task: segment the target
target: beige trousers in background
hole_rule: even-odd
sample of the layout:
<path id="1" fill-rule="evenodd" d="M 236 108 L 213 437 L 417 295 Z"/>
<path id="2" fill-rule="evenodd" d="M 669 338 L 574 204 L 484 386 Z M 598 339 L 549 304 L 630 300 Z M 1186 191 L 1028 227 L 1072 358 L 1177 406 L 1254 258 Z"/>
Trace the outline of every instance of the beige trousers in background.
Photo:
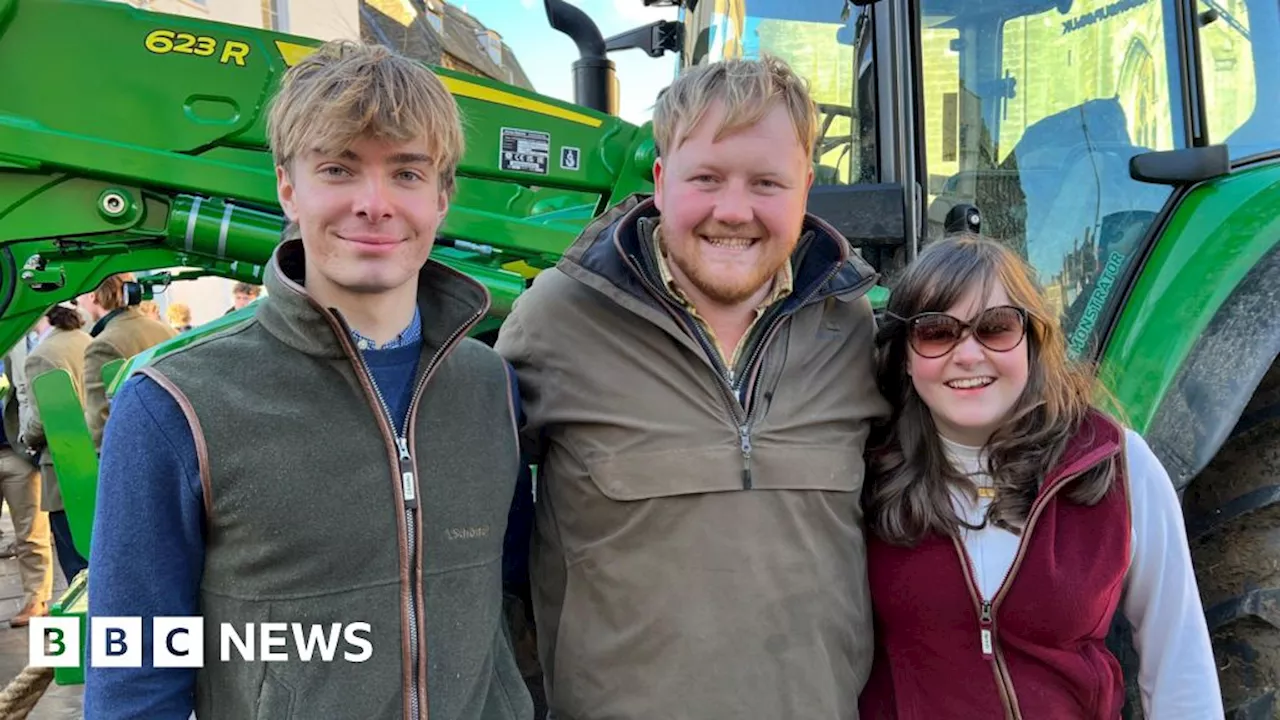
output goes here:
<path id="1" fill-rule="evenodd" d="M 24 593 L 24 605 L 30 605 L 33 601 L 48 604 L 51 599 L 53 580 L 51 537 L 48 513 L 40 510 L 41 492 L 41 471 L 10 448 L 0 449 L 0 494 L 9 507 L 16 537 L 15 546 Z"/>

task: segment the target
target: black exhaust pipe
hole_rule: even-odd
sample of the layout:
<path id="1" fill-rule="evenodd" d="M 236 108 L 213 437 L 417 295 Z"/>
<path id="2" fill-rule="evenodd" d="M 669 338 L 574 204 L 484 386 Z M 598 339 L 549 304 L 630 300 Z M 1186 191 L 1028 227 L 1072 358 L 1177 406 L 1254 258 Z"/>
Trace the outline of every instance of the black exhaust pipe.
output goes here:
<path id="1" fill-rule="evenodd" d="M 552 28 L 569 36 L 577 45 L 581 58 L 572 64 L 574 83 L 574 101 L 579 105 L 613 115 L 618 113 L 615 64 L 606 57 L 606 43 L 598 27 L 584 11 L 562 0 L 544 0 L 547 18 Z"/>

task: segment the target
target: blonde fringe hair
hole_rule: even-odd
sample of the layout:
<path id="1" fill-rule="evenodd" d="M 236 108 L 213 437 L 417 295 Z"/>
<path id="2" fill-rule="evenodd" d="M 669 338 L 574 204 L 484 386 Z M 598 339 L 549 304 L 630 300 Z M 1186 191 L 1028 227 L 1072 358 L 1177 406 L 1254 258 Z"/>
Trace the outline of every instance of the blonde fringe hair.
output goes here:
<path id="1" fill-rule="evenodd" d="M 399 55 L 382 46 L 337 39 L 323 45 L 285 73 L 280 90 L 273 99 L 268 118 L 269 141 L 276 164 L 289 170 L 293 160 L 314 149 L 327 154 L 340 152 L 358 139 L 367 137 L 401 144 L 425 137 L 439 176 L 441 189 L 453 194 L 456 168 L 465 149 L 458 105 L 438 77 L 422 64 Z"/>
<path id="2" fill-rule="evenodd" d="M 715 134 L 716 141 L 758 123 L 778 102 L 785 107 L 807 156 L 812 155 L 818 129 L 818 114 L 807 83 L 779 58 L 765 55 L 758 59 L 735 59 L 698 66 L 687 71 L 659 95 L 653 117 L 654 139 L 660 154 L 676 149 L 687 139 L 715 102 L 724 102 L 725 116 Z"/>
<path id="3" fill-rule="evenodd" d="M 188 304 L 177 302 L 168 306 L 166 313 L 168 322 L 172 325 L 177 326 L 183 326 L 192 324 L 192 311 Z"/>

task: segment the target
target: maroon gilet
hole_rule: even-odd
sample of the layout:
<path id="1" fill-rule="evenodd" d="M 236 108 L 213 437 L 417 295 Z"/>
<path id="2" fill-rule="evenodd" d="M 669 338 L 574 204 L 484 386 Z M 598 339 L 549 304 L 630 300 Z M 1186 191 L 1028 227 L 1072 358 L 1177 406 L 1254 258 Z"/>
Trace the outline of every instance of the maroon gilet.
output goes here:
<path id="1" fill-rule="evenodd" d="M 1124 696 L 1121 668 L 1104 643 L 1121 597 L 1130 555 L 1131 522 L 1125 473 L 1123 430 L 1095 412 L 1073 439 L 1059 464 L 1049 473 L 1031 509 L 1014 563 L 996 596 L 983 603 L 961 540 L 934 534 L 913 549 L 894 546 L 869 536 L 868 571 L 875 618 L 876 650 L 871 676 L 860 698 L 861 719 L 937 720 L 941 718 L 1025 718 L 1029 720 L 1119 718 Z M 1067 491 L 1081 471 L 1118 457 L 1116 482 L 1100 503 L 1088 507 L 1069 500 Z"/>

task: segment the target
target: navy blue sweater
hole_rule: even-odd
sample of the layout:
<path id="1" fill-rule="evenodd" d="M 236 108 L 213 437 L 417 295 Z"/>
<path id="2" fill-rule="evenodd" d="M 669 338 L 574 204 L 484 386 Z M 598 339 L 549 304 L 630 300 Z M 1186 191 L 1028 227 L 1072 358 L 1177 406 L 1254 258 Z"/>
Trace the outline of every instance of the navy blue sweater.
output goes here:
<path id="1" fill-rule="evenodd" d="M 89 616 L 143 616 L 144 635 L 142 668 L 86 668 L 85 713 L 87 720 L 135 718 L 186 720 L 194 709 L 195 669 L 152 668 L 151 618 L 158 616 L 198 616 L 198 596 L 204 561 L 204 513 L 199 467 L 192 433 L 176 400 L 149 378 L 137 375 L 126 382 L 112 402 L 111 418 L 105 430 L 91 552 Z M 364 351 L 364 357 L 399 426 L 403 426 L 420 349 L 420 341 L 400 348 Z M 531 478 L 522 472 L 510 515 L 504 569 L 506 591 L 525 595 L 527 544 L 532 525 Z M 333 535 L 344 534 L 341 518 L 334 518 Z"/>

